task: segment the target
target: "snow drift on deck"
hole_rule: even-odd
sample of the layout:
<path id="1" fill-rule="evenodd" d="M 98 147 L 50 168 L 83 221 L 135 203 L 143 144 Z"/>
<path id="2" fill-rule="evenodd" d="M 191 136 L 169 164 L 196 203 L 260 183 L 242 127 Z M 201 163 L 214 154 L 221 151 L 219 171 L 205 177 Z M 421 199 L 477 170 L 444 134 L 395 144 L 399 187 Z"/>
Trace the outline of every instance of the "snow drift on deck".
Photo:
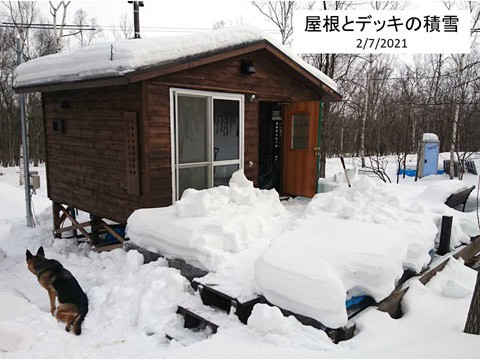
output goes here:
<path id="1" fill-rule="evenodd" d="M 442 214 L 454 214 L 457 228 L 452 235 L 452 244 L 457 246 L 475 236 L 475 214 L 465 214 L 449 208 L 444 203 L 449 194 L 463 189 L 465 184 L 458 181 L 435 182 L 420 193 L 410 197 L 392 195 L 393 186 L 360 175 L 352 188 L 340 187 L 335 191 L 316 195 L 304 209 L 303 215 L 294 214 L 289 205 L 280 203 L 276 190 L 259 190 L 239 171 L 233 175 L 229 185 L 200 191 L 189 189 L 183 194 L 182 199 L 170 207 L 136 210 L 128 220 L 128 234 L 132 242 L 146 249 L 184 260 L 188 263 L 213 272 L 208 275 L 208 282 L 228 287 L 230 296 L 238 297 L 242 294 L 262 294 L 272 303 L 286 309 L 315 319 L 332 328 L 347 324 L 345 301 L 352 296 L 367 294 L 380 301 L 391 293 L 405 269 L 422 270 L 431 260 L 429 253 L 434 247 Z M 241 290 L 231 294 L 233 287 Z"/>
<path id="2" fill-rule="evenodd" d="M 170 207 L 137 210 L 129 217 L 127 233 L 133 243 L 150 251 L 160 253 L 170 257 L 183 259 L 190 264 L 209 271 L 214 271 L 226 263 L 231 255 L 252 246 L 252 242 L 257 242 L 269 236 L 280 217 L 285 211 L 279 200 L 278 193 L 274 190 L 261 190 L 253 188 L 253 183 L 245 178 L 243 171 L 239 170 L 233 174 L 228 187 L 224 186 L 198 191 L 191 189 L 186 189 L 180 200 Z"/>
<path id="3" fill-rule="evenodd" d="M 51 55 L 31 60 L 17 68 L 17 75 L 15 87 L 24 87 L 60 83 L 119 76 L 138 70 L 170 64 L 191 57 L 224 50 L 237 46 L 250 44 L 262 40 L 266 40 L 276 47 L 286 55 L 336 92 L 338 87 L 334 81 L 317 69 L 311 66 L 262 31 L 252 26 L 239 26 L 190 35 L 144 39 L 126 40 L 86 46 L 75 51 Z"/>
<path id="4" fill-rule="evenodd" d="M 460 181 L 444 181 L 435 183 L 428 187 L 419 195 L 407 201 L 391 195 L 391 186 L 374 181 L 367 177 L 363 177 L 351 188 L 340 188 L 336 191 L 316 195 L 307 207 L 304 217 L 295 228 L 272 241 L 271 247 L 264 252 L 255 263 L 255 276 L 263 293 L 270 302 L 294 312 L 309 316 L 332 328 L 343 326 L 347 323 L 345 300 L 351 296 L 367 294 L 380 301 L 390 294 L 405 268 L 418 272 L 430 262 L 429 252 L 438 238 L 442 215 L 454 215 L 454 225 L 451 241 L 451 249 L 469 241 L 471 236 L 479 235 L 474 213 L 462 213 L 446 206 L 444 202 L 450 194 L 465 189 L 467 185 Z"/>
<path id="5" fill-rule="evenodd" d="M 255 265 L 255 275 L 263 293 L 269 301 L 281 307 L 313 318 L 332 328 L 346 325 L 347 319 L 345 304 L 347 297 L 365 294 L 371 295 L 376 301 L 380 301 L 391 293 L 406 267 L 418 271 L 430 261 L 429 250 L 433 247 L 437 228 L 431 218 L 412 214 L 398 199 L 388 193 L 388 187 L 381 183 L 375 182 L 364 176 L 351 188 L 343 188 L 336 191 L 316 195 L 306 209 L 304 217 L 295 228 L 273 241 L 271 247 L 260 256 Z"/>

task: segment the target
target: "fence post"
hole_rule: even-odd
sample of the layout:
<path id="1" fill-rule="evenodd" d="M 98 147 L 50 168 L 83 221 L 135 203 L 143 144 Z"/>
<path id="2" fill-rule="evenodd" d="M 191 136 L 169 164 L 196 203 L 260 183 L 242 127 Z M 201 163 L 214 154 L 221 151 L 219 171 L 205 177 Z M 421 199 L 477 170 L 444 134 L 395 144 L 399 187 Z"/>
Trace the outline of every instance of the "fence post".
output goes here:
<path id="1" fill-rule="evenodd" d="M 443 216 L 442 219 L 440 238 L 439 247 L 438 245 L 437 254 L 440 255 L 444 255 L 450 251 L 450 242 L 452 226 L 453 218 L 452 216 Z"/>

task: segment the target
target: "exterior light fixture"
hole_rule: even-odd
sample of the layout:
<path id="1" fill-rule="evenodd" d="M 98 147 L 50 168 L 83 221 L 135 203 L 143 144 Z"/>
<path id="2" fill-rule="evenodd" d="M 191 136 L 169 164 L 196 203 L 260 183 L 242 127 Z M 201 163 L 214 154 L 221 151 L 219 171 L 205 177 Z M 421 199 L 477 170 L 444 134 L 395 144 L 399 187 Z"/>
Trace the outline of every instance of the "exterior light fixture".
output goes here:
<path id="1" fill-rule="evenodd" d="M 242 59 L 241 62 L 241 72 L 242 74 L 251 75 L 255 73 L 256 71 L 255 67 L 253 65 L 253 61 Z"/>

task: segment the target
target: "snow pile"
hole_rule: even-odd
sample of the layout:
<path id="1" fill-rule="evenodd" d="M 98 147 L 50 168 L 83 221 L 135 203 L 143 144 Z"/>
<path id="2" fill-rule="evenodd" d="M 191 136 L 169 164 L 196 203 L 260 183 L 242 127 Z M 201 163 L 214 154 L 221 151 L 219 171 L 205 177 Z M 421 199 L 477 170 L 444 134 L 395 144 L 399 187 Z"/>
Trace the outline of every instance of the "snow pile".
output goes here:
<path id="1" fill-rule="evenodd" d="M 108 253 L 90 255 L 93 260 L 102 264 L 102 271 L 100 275 L 92 271 L 82 276 L 83 282 L 89 286 L 87 293 L 90 301 L 90 312 L 84 323 L 85 331 L 102 330 L 110 337 L 125 337 L 125 329 L 133 325 L 146 334 L 164 335 L 166 326 L 175 320 L 176 306 L 190 296 L 188 291 L 189 285 L 188 281 L 175 270 L 168 268 L 167 262 L 163 259 L 143 265 L 143 256 L 134 250 L 126 253 L 119 249 Z M 87 259 L 78 258 L 76 262 L 88 262 Z"/>
<path id="2" fill-rule="evenodd" d="M 468 243 L 471 237 L 479 235 L 480 231 L 478 227 L 478 221 L 475 212 L 466 212 L 458 211 L 447 206 L 445 202 L 452 193 L 457 193 L 468 188 L 469 184 L 459 180 L 450 180 L 446 181 L 438 181 L 429 186 L 421 193 L 417 196 L 411 199 L 410 208 L 420 216 L 428 216 L 434 221 L 439 231 L 434 242 L 439 242 L 441 224 L 442 220 L 442 216 L 453 216 L 452 230 L 450 242 L 450 249 L 452 250 L 462 244 Z"/>
<path id="3" fill-rule="evenodd" d="M 392 319 L 388 314 L 372 309 L 367 311 L 356 319 L 357 333 L 352 340 L 342 345 L 345 349 L 351 351 L 351 357 L 357 357 L 354 352 L 365 356 L 365 352 L 374 353 L 376 358 L 430 358 L 434 357 L 445 358 L 473 358 L 480 350 L 480 344 L 478 337 L 463 333 L 464 328 L 476 278 L 476 271 L 464 266 L 462 261 L 451 258 L 445 268 L 439 272 L 424 286 L 417 279 L 409 284 L 409 288 L 402 301 L 402 310 L 404 314 L 401 319 Z M 453 297 L 450 289 L 453 282 L 469 293 L 463 296 L 463 290 L 455 290 Z M 389 341 L 382 341 L 388 333 Z M 434 356 L 432 352 L 439 354 Z"/>
<path id="4" fill-rule="evenodd" d="M 325 351 L 334 350 L 335 346 L 325 332 L 308 326 L 304 326 L 296 319 L 292 316 L 284 317 L 280 310 L 276 307 L 272 307 L 264 304 L 257 304 L 253 309 L 252 313 L 248 320 L 248 326 L 258 332 L 264 342 L 277 346 L 291 346 L 295 348 L 307 348 Z M 315 339 L 315 346 L 312 347 L 311 341 Z"/>
<path id="5" fill-rule="evenodd" d="M 369 294 L 378 302 L 390 294 L 406 267 L 419 271 L 430 261 L 429 252 L 433 247 L 437 228 L 431 219 L 412 213 L 402 205 L 399 199 L 389 194 L 387 186 L 363 176 L 352 188 L 342 188 L 336 191 L 316 195 L 305 211 L 305 216 L 294 229 L 281 235 L 260 257 L 255 264 L 255 275 L 263 293 L 270 302 L 290 310 L 316 319 L 325 325 L 334 328 L 347 324 L 345 300 L 351 296 Z"/>
<path id="6" fill-rule="evenodd" d="M 38 215 L 39 226 L 35 228 L 26 228 L 24 219 L 13 217 L 0 220 L 0 267 L 0 351 L 4 357 L 13 358 L 160 358 L 441 358 L 476 358 L 480 352 L 478 337 L 463 332 L 477 273 L 454 259 L 425 286 L 414 280 L 402 301 L 404 316 L 400 319 L 393 319 L 387 314 L 371 308 L 355 317 L 357 328 L 354 338 L 334 345 L 322 331 L 302 325 L 292 317 L 284 317 L 277 309 L 261 304 L 255 306 L 247 326 L 241 325 L 233 313 L 227 316 L 235 320 L 222 324 L 217 333 L 207 337 L 183 328 L 183 320 L 176 312 L 177 306 L 200 301 L 186 281 L 176 270 L 168 268 L 165 259 L 142 265 L 142 256 L 134 251 L 127 253 L 117 250 L 99 254 L 92 252 L 87 244 L 78 245 L 74 239 L 53 239 L 51 232 L 51 210 Z M 28 269 L 25 262 L 25 249 L 36 250 L 43 244 L 48 258 L 56 258 L 73 273 L 90 299 L 90 308 L 84 323 L 82 335 L 77 337 L 64 331 L 64 325 L 50 315 L 48 295 Z M 324 237 L 336 241 L 329 246 L 347 247 L 335 231 L 346 233 L 346 221 L 333 212 L 322 212 L 327 217 L 315 234 L 319 243 Z M 0 201 L 0 209 L 5 215 L 10 209 L 12 216 L 23 209 L 23 192 L 11 187 L 0 187 L 0 197 L 16 199 L 10 203 Z M 245 268 L 239 267 L 245 260 L 243 252 L 234 254 L 229 258 L 225 276 L 231 271 L 237 276 L 245 275 Z M 370 246 L 369 232 L 353 219 L 350 236 L 359 239 L 357 246 Z M 273 227 L 272 235 L 275 240 L 284 228 L 291 228 L 292 235 L 299 234 L 291 225 L 293 220 L 285 221 L 288 217 L 282 215 L 282 222 Z M 293 211 L 301 218 L 304 199 L 295 199 L 285 203 L 288 214 Z M 372 271 L 378 261 L 377 276 L 382 276 L 382 261 L 373 255 L 365 261 L 365 271 Z M 190 333 L 186 347 L 175 341 L 168 341 L 164 335 L 175 333 Z M 316 211 L 310 208 L 307 216 L 295 224 L 297 230 L 309 219 L 312 227 Z M 301 237 L 292 237 L 285 251 L 296 257 L 297 250 L 291 245 L 303 241 Z M 432 182 L 417 183 L 419 190 L 410 198 L 398 196 L 410 202 Z M 385 241 L 392 252 L 397 250 L 389 235 Z M 301 291 L 307 290 L 317 279 L 307 279 Z M 219 211 L 214 205 L 206 212 L 208 217 Z M 424 204 L 425 210 L 419 217 L 429 216 L 429 204 Z M 355 257 L 354 250 L 345 252 L 344 258 Z M 296 264 L 300 267 L 307 267 L 301 258 Z M 233 205 L 231 197 L 223 209 Z M 235 206 L 255 208 L 259 204 Z M 259 244 L 257 240 L 249 246 L 249 250 Z M 433 200 L 432 205 L 442 206 L 438 201 Z M 202 217 L 184 217 L 185 221 Z M 376 202 L 372 198 L 365 197 L 365 201 Z M 366 276 L 363 272 L 358 274 L 359 279 Z M 377 250 L 378 257 L 382 256 L 382 250 Z M 13 176 L 11 185 L 18 181 Z M 410 193 L 414 187 L 405 189 Z M 171 207 L 176 217 L 176 208 Z M 327 271 L 324 276 L 333 276 Z"/>
<path id="7" fill-rule="evenodd" d="M 172 64 L 173 62 L 183 60 L 189 57 L 204 55 L 263 40 L 267 40 L 289 57 L 331 88 L 337 92 L 337 86 L 334 81 L 317 69 L 305 62 L 262 31 L 252 26 L 239 26 L 191 35 L 145 39 L 125 40 L 108 43 L 86 46 L 72 52 L 51 55 L 35 59 L 21 65 L 17 69 L 17 75 L 15 87 L 21 87 L 68 82 L 125 75 L 134 71 L 152 67 Z"/>
<path id="8" fill-rule="evenodd" d="M 233 174 L 228 187 L 224 186 L 198 191 L 191 189 L 187 189 L 180 200 L 170 207 L 137 210 L 128 219 L 127 233 L 133 243 L 152 252 L 158 252 L 170 257 L 183 259 L 190 264 L 206 270 L 215 271 L 222 265 L 226 264 L 231 255 L 247 249 L 257 242 L 269 237 L 285 210 L 279 199 L 278 193 L 274 190 L 260 190 L 253 187 L 253 183 L 245 178 L 243 171 L 239 170 Z"/>
<path id="9" fill-rule="evenodd" d="M 0 278 L 0 296 L 2 305 L 0 309 L 0 352 L 8 352 L 8 357 L 34 357 L 40 354 L 45 358 L 68 357 L 78 358 L 87 357 L 100 358 L 133 357 L 137 354 L 166 348 L 169 344 L 164 335 L 170 329 L 183 329 L 183 324 L 176 313 L 177 306 L 193 296 L 189 283 L 177 270 L 169 268 L 164 259 L 144 265 L 142 255 L 135 251 L 125 252 L 120 249 L 98 254 L 89 250 L 85 245 L 78 247 L 72 240 L 58 239 L 53 242 L 46 238 L 51 238 L 51 234 L 46 227 L 36 229 L 37 234 L 33 236 L 26 236 L 26 231 L 16 227 L 12 233 L 0 234 L 0 244 L 12 249 L 7 257 L 1 261 L 2 274 Z M 76 278 L 89 298 L 89 311 L 83 324 L 81 337 L 76 337 L 64 330 L 65 324 L 57 321 L 49 312 L 49 301 L 47 292 L 38 283 L 36 277 L 29 272 L 24 259 L 25 248 L 36 249 L 39 245 L 44 245 L 47 257 L 59 260 Z M 23 240 L 22 245 L 18 246 L 19 237 Z M 12 251 L 15 243 L 19 251 Z"/>
<path id="10" fill-rule="evenodd" d="M 332 176 L 327 178 L 319 178 L 318 183 L 318 192 L 321 193 L 332 191 L 336 189 L 337 187 L 341 186 L 345 187 L 348 186 L 348 183 L 345 172 L 346 171 L 342 170 L 337 172 Z M 356 165 L 352 167 L 346 169 L 346 170 L 350 184 L 354 183 L 360 179 L 358 171 L 360 171 Z"/>

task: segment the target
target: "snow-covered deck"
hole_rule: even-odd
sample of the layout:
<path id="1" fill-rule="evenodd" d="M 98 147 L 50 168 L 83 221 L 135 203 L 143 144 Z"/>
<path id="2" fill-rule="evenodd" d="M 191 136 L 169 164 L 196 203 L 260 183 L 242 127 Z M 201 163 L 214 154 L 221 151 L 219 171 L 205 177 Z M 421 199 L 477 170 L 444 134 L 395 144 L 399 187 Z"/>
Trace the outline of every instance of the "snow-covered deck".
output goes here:
<path id="1" fill-rule="evenodd" d="M 203 283 L 215 284 L 224 292 L 235 298 L 248 300 L 262 294 L 270 302 L 287 310 L 310 317 L 331 328 L 344 326 L 348 319 L 345 303 L 351 296 L 370 295 L 378 302 L 390 294 L 407 268 L 419 273 L 431 260 L 430 253 L 438 240 L 441 215 L 455 215 L 451 248 L 469 241 L 471 236 L 477 235 L 475 214 L 461 213 L 446 206 L 444 202 L 449 195 L 467 187 L 465 183 L 458 181 L 429 182 L 413 196 L 407 192 L 395 195 L 390 186 L 363 176 L 355 178 L 353 187 L 340 186 L 336 191 L 316 195 L 312 200 L 297 200 L 281 203 L 275 190 L 256 190 L 240 171 L 233 176 L 229 186 L 197 191 L 189 189 L 178 203 L 166 208 L 137 210 L 129 219 L 127 232 L 132 242 L 146 249 L 179 259 L 210 272 L 202 279 Z"/>

